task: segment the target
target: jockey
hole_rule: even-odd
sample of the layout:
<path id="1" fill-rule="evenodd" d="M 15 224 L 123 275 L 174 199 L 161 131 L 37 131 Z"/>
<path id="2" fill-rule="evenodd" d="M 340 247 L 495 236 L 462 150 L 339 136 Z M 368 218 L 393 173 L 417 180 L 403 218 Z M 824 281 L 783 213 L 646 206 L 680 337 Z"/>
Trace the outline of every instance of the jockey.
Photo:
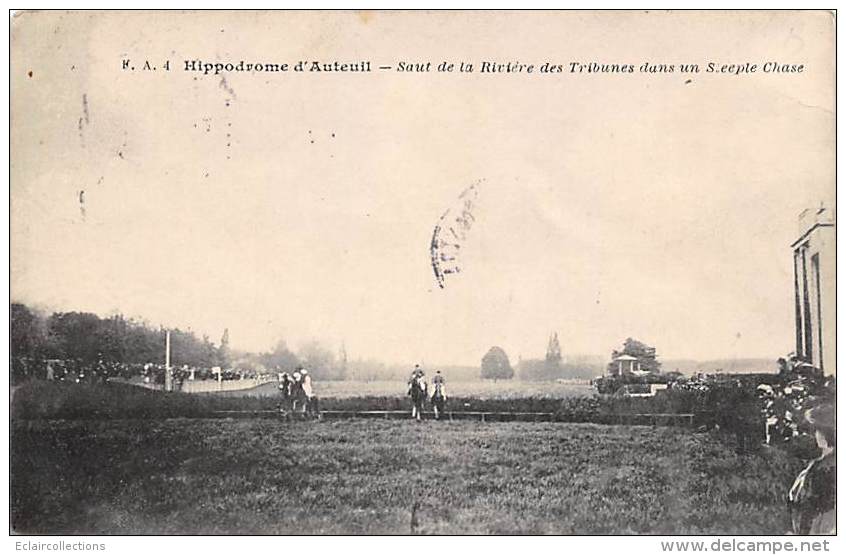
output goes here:
<path id="1" fill-rule="evenodd" d="M 422 371 L 419 364 L 415 364 L 407 383 L 408 387 L 408 394 L 411 395 L 412 387 L 416 379 L 421 375 Z"/>

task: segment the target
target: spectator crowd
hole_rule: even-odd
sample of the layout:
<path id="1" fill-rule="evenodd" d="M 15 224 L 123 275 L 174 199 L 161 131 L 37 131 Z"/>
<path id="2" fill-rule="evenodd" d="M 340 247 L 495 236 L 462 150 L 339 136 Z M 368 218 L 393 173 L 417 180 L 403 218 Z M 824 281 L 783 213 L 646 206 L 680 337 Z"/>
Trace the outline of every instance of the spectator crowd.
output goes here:
<path id="1" fill-rule="evenodd" d="M 14 357 L 11 361 L 11 377 L 13 385 L 34 379 L 75 383 L 105 383 L 112 380 L 158 385 L 163 385 L 165 381 L 166 366 L 162 364 L 150 363 L 143 364 L 108 361 L 100 359 L 93 363 L 87 363 L 79 359 L 48 359 L 24 357 Z M 254 370 L 237 368 L 181 366 L 171 366 L 171 373 L 174 384 L 179 384 L 191 380 L 226 380 L 259 379 L 270 374 L 262 374 Z"/>

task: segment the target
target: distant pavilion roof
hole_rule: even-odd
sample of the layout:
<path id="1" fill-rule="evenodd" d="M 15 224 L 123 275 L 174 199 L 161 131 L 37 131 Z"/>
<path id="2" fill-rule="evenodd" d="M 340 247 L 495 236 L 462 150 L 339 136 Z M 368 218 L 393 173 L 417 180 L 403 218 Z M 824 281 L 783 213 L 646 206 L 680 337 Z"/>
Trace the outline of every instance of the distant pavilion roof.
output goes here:
<path id="1" fill-rule="evenodd" d="M 612 359 L 615 361 L 621 361 L 619 360 L 626 361 L 634 361 L 638 360 L 637 358 L 629 355 L 622 355 Z"/>

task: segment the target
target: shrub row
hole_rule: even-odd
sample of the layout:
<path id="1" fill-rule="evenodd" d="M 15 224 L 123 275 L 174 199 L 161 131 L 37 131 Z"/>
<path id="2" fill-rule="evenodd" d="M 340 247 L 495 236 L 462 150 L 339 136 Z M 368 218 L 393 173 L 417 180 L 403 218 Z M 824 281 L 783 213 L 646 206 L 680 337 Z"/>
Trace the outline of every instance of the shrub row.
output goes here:
<path id="1" fill-rule="evenodd" d="M 80 419 L 212 417 L 216 411 L 233 410 L 272 410 L 278 407 L 280 399 L 272 397 L 230 397 L 207 394 L 164 393 L 124 384 L 75 384 L 33 381 L 17 389 L 12 402 L 12 416 L 16 419 Z M 704 416 L 708 423 L 730 430 L 741 426 L 758 425 L 762 419 L 755 395 L 729 388 L 709 391 L 670 390 L 649 398 L 628 398 L 615 396 L 571 397 L 560 399 L 534 397 L 507 399 L 450 398 L 447 407 L 448 411 L 552 413 L 555 420 L 570 422 L 619 422 L 621 415 L 666 413 L 695 413 Z M 406 397 L 366 396 L 355 398 L 327 398 L 321 400 L 321 410 L 365 411 L 374 410 L 408 410 L 411 404 Z"/>

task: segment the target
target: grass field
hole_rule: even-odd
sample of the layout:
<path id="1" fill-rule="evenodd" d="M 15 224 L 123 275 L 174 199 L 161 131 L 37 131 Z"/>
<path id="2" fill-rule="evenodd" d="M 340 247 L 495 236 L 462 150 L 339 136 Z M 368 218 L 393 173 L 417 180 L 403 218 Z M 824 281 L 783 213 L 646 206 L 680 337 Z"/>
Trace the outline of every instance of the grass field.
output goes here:
<path id="1" fill-rule="evenodd" d="M 553 398 L 558 399 L 576 396 L 591 396 L 596 390 L 588 384 L 574 384 L 551 382 L 525 382 L 517 380 L 476 380 L 450 382 L 446 385 L 449 397 L 458 397 L 484 399 L 509 399 L 535 397 L 549 399 Z M 401 381 L 315 381 L 314 386 L 315 394 L 322 398 L 387 397 L 406 397 L 407 385 Z M 278 396 L 277 383 L 271 382 L 255 388 L 240 391 L 224 392 L 214 395 L 239 396 Z"/>
<path id="2" fill-rule="evenodd" d="M 136 534 L 421 533 L 740 534 L 783 534 L 790 526 L 783 497 L 797 469 L 781 450 L 767 450 L 742 456 L 713 436 L 670 428 L 574 424 L 378 421 L 299 422 L 285 426 L 274 420 L 170 419 L 166 420 L 13 421 L 11 426 L 11 520 L 15 532 L 71 534 Z"/>

